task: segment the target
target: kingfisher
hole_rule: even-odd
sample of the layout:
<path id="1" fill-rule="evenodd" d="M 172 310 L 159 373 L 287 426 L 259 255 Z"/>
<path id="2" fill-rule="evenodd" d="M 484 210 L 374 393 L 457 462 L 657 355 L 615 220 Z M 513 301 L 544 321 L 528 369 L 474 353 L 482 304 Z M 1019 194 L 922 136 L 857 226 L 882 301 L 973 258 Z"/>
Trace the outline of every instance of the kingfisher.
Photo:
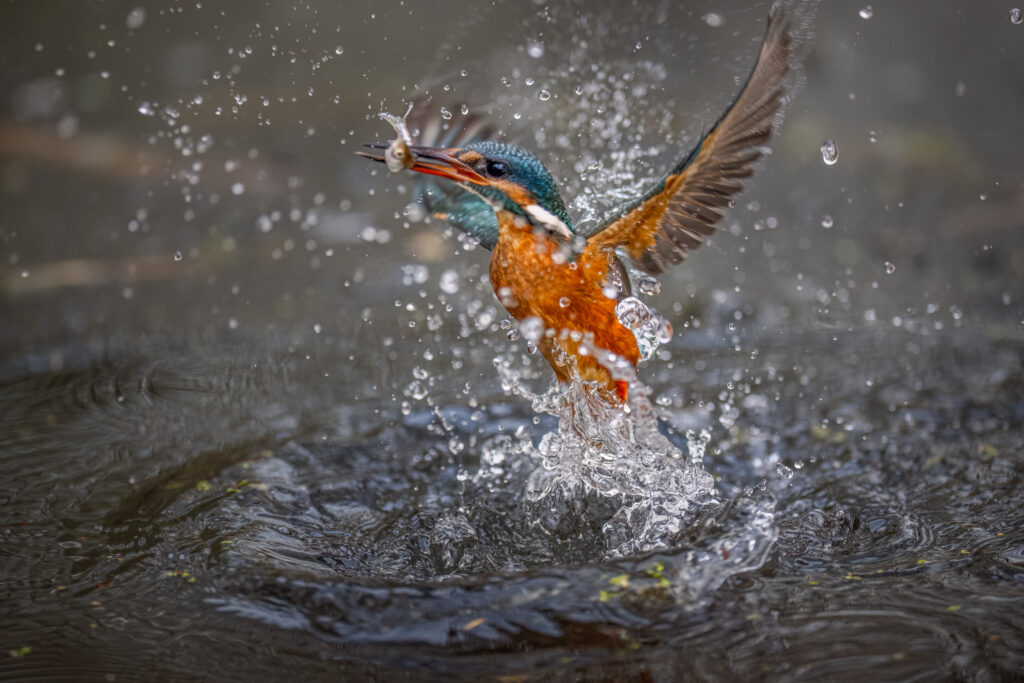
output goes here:
<path id="1" fill-rule="evenodd" d="M 476 123 L 435 146 L 404 146 L 398 151 L 403 167 L 448 181 L 434 199 L 426 198 L 432 215 L 467 233 L 491 252 L 489 277 L 497 298 L 521 327 L 530 324 L 532 339 L 561 382 L 587 381 L 611 401 L 626 402 L 629 383 L 613 368 L 616 363 L 638 364 L 641 354 L 635 333 L 616 317 L 617 302 L 629 293 L 628 275 L 621 258 L 626 256 L 636 268 L 653 276 L 679 264 L 712 233 L 764 152 L 777 124 L 793 56 L 792 23 L 777 3 L 768 15 L 763 41 L 752 73 L 726 110 L 685 156 L 639 196 L 615 209 L 606 220 L 586 230 L 575 230 L 554 178 L 536 156 L 520 146 L 488 138 L 494 130 Z M 359 152 L 361 156 L 391 165 L 394 148 L 377 144 L 373 153 Z"/>

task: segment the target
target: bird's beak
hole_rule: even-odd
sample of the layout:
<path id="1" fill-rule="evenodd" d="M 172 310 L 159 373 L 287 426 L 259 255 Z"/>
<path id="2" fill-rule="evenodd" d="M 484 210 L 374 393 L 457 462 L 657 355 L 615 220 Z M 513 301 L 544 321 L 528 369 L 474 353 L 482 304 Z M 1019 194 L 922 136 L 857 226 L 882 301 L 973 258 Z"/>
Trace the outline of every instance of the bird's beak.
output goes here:
<path id="1" fill-rule="evenodd" d="M 455 149 L 436 148 L 413 146 L 408 147 L 413 156 L 413 163 L 410 169 L 421 173 L 438 176 L 459 182 L 467 182 L 478 185 L 487 185 L 486 179 L 454 156 Z M 368 153 L 359 151 L 357 155 L 374 161 L 385 162 L 384 153 Z M 369 144 L 364 146 L 376 150 L 385 150 L 390 146 L 381 144 Z"/>

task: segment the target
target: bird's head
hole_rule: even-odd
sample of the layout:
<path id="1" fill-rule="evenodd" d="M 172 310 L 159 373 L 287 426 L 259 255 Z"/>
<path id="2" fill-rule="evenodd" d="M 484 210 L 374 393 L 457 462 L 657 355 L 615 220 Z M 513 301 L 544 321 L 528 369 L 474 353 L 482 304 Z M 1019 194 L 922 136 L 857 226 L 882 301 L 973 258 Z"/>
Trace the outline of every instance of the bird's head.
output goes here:
<path id="1" fill-rule="evenodd" d="M 513 144 L 483 139 L 457 148 L 410 147 L 414 161 L 410 167 L 412 170 L 449 179 L 480 196 L 498 211 L 504 210 L 525 218 L 535 226 L 543 228 L 565 240 L 572 240 L 574 236 L 565 206 L 554 180 L 543 164 L 527 150 Z M 368 158 L 383 162 L 383 157 L 363 153 Z M 380 150 L 381 145 L 370 145 Z"/>

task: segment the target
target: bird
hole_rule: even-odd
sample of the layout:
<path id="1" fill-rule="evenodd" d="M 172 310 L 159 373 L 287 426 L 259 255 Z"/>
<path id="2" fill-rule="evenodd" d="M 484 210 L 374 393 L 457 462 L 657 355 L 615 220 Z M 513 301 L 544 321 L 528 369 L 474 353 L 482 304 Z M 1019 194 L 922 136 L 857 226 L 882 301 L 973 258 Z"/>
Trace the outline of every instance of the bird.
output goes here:
<path id="1" fill-rule="evenodd" d="M 466 134 L 451 133 L 441 144 L 411 146 L 407 169 L 442 179 L 444 186 L 428 202 L 432 215 L 467 233 L 490 251 L 489 277 L 497 298 L 522 328 L 529 325 L 536 345 L 560 382 L 586 382 L 611 403 L 626 403 L 630 385 L 614 365 L 625 363 L 635 367 L 642 357 L 635 334 L 616 315 L 617 302 L 629 293 L 629 277 L 621 256 L 652 277 L 681 263 L 711 235 L 767 148 L 785 99 L 793 55 L 793 23 L 777 3 L 768 14 L 762 45 L 750 75 L 729 106 L 686 155 L 639 196 L 613 210 L 605 220 L 582 231 L 574 228 L 559 189 L 550 172 L 533 153 L 515 144 L 489 138 L 493 129 L 474 120 Z M 375 144 L 359 155 L 382 163 L 387 145 Z"/>

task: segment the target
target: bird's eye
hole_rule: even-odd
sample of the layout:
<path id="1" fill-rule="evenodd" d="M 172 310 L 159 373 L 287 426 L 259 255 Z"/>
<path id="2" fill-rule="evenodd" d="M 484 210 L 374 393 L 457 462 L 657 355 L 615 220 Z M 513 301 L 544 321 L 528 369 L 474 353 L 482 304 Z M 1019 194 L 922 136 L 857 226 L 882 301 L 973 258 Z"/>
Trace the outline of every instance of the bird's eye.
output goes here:
<path id="1" fill-rule="evenodd" d="M 508 174 L 508 168 L 505 163 L 496 161 L 488 161 L 486 168 L 487 174 L 493 177 L 502 177 Z"/>

